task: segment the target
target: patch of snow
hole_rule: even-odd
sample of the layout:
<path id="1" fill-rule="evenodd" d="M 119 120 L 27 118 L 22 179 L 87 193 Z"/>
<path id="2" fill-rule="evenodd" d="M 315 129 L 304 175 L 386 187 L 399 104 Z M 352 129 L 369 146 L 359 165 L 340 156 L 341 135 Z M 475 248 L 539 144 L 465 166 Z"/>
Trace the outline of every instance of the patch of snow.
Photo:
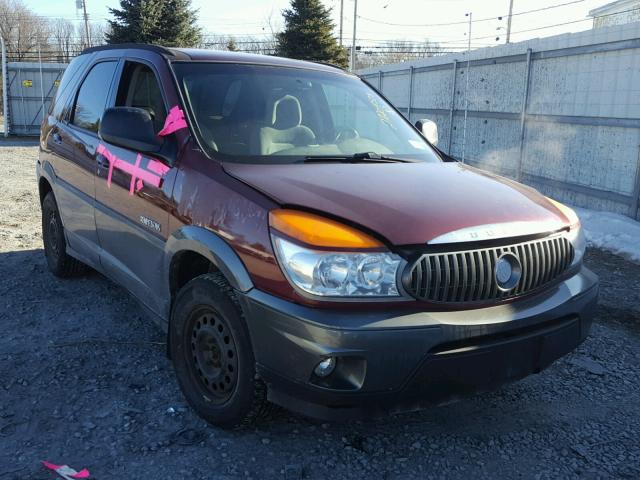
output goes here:
<path id="1" fill-rule="evenodd" d="M 585 232 L 586 239 L 589 246 L 593 246 L 619 254 L 640 264 L 640 222 L 634 220 L 623 215 L 607 212 L 595 211 L 577 207 L 573 207 L 580 219 Z"/>

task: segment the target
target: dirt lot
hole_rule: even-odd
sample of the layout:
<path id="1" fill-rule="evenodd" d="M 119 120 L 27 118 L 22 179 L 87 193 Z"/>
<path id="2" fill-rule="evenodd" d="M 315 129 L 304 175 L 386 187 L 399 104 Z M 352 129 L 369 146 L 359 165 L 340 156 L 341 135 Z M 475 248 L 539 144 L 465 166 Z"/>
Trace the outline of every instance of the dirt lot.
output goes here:
<path id="1" fill-rule="evenodd" d="M 4 142 L 0 144 L 0 431 L 0 479 L 41 479 L 54 477 L 40 466 L 41 459 L 91 470 L 94 478 L 207 479 L 258 478 L 498 478 L 640 478 L 640 266 L 603 251 L 589 251 L 586 263 L 600 275 L 602 283 L 601 301 L 591 337 L 575 352 L 542 373 L 496 392 L 425 412 L 372 421 L 341 424 L 319 424 L 282 412 L 248 431 L 227 432 L 207 426 L 187 408 L 175 383 L 171 365 L 164 353 L 163 338 L 125 291 L 96 273 L 74 280 L 60 281 L 48 273 L 42 252 L 39 211 L 34 171 L 36 147 Z"/>

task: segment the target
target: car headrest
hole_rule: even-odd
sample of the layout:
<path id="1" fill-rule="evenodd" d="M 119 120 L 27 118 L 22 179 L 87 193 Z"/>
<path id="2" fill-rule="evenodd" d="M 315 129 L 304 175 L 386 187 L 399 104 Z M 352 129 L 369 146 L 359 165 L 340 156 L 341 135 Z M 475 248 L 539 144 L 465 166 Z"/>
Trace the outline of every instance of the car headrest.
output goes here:
<path id="1" fill-rule="evenodd" d="M 302 118 L 301 106 L 299 100 L 295 97 L 290 95 L 286 95 L 275 101 L 272 116 L 272 126 L 277 129 L 281 130 L 295 127 L 301 124 Z"/>

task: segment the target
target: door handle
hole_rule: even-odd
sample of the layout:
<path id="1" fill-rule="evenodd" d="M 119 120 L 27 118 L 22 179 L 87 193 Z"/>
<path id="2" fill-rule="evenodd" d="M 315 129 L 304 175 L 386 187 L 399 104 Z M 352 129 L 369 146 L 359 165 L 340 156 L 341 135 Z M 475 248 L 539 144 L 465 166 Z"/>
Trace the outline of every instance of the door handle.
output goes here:
<path id="1" fill-rule="evenodd" d="M 53 142 L 58 145 L 61 145 L 62 143 L 62 139 L 61 135 L 57 132 L 54 132 L 52 135 Z"/>

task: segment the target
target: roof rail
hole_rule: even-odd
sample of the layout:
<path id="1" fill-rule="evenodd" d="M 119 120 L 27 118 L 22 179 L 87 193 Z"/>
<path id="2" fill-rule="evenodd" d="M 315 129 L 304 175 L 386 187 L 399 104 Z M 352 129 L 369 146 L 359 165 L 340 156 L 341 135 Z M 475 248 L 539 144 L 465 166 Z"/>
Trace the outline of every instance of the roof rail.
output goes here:
<path id="1" fill-rule="evenodd" d="M 328 66 L 338 69 L 342 71 L 350 73 L 348 70 L 336 64 L 324 61 L 316 60 L 305 60 L 313 63 Z"/>
<path id="2" fill-rule="evenodd" d="M 161 55 L 173 57 L 179 56 L 183 56 L 182 52 L 178 52 L 169 48 L 157 45 L 137 43 L 118 43 L 116 44 L 107 44 L 88 48 L 82 51 L 81 54 L 91 53 L 99 51 L 104 51 L 120 49 L 134 49 L 145 50 L 157 53 Z"/>

